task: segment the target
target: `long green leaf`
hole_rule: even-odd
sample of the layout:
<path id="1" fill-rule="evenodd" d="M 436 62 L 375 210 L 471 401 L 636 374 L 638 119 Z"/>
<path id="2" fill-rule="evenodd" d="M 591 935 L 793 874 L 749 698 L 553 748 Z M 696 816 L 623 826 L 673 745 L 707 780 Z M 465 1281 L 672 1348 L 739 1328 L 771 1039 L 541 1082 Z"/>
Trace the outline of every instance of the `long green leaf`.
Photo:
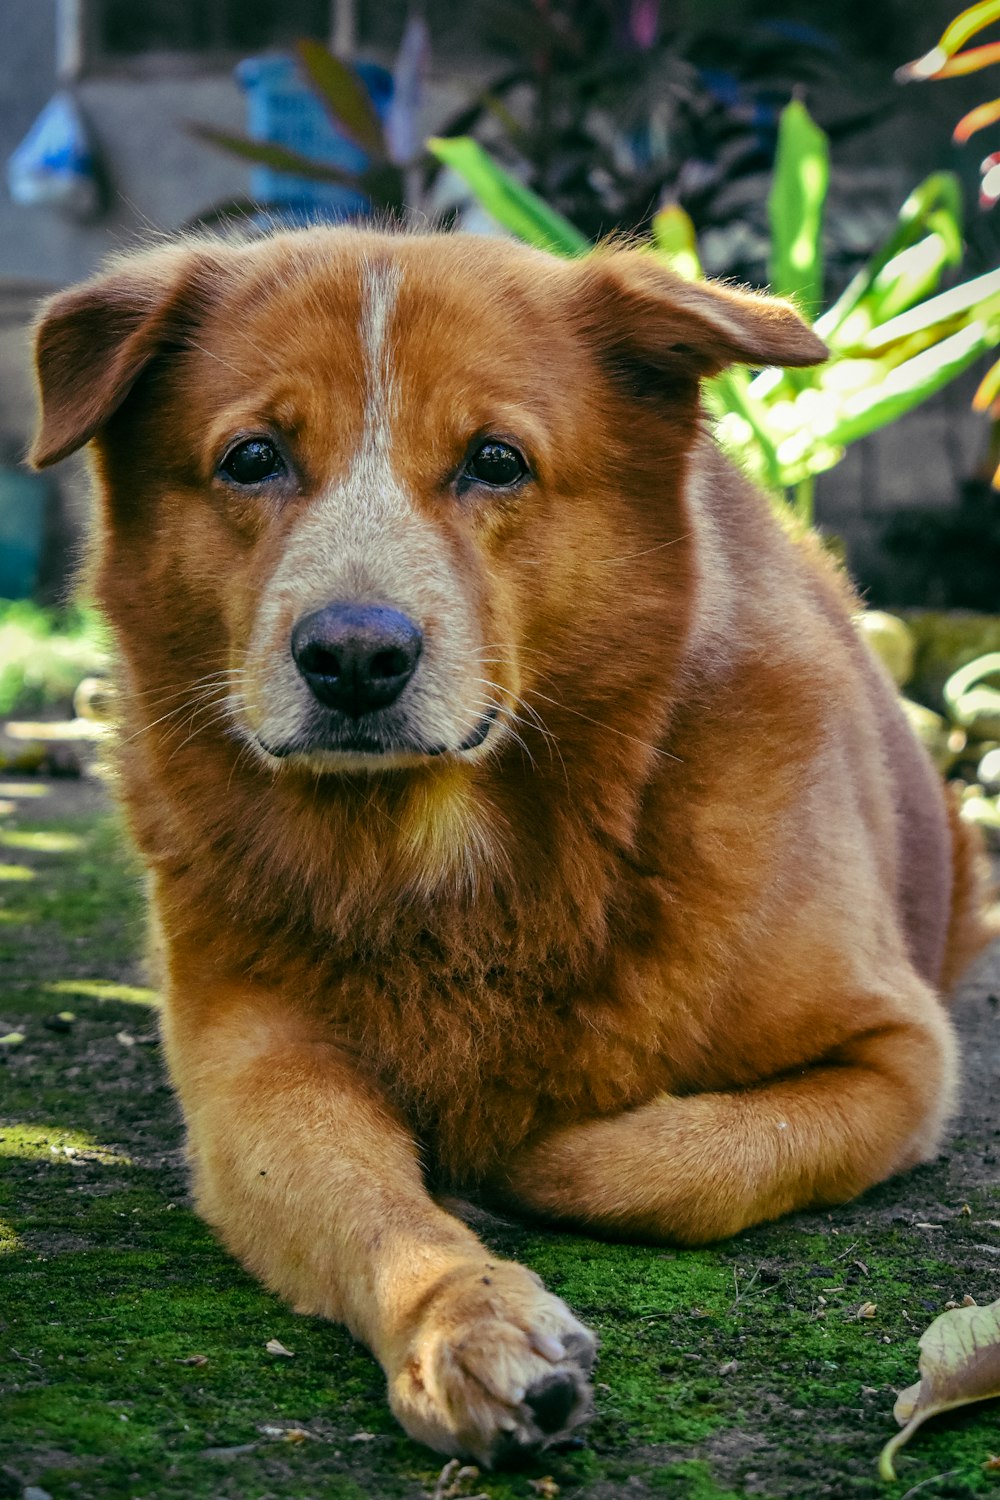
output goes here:
<path id="1" fill-rule="evenodd" d="M 321 163 L 280 145 L 264 142 L 196 123 L 188 123 L 187 130 L 196 137 L 251 163 L 312 180 L 348 187 L 356 191 L 360 189 L 360 179 L 354 175 L 329 165 Z"/>
<path id="2" fill-rule="evenodd" d="M 863 342 L 863 348 L 870 353 L 880 352 L 893 344 L 927 332 L 954 319 L 968 320 L 971 316 L 992 318 L 1000 306 L 1000 269 L 962 283 L 873 329 Z"/>
<path id="3" fill-rule="evenodd" d="M 880 278 L 892 279 L 892 263 L 931 234 L 938 236 L 938 255 L 941 265 L 958 265 L 962 257 L 962 193 L 957 176 L 949 171 L 930 174 L 910 194 L 900 209 L 895 228 L 877 252 L 856 275 L 832 307 L 817 320 L 816 330 L 820 337 L 838 347 L 849 346 L 865 336 L 879 319 L 877 304 L 881 299 L 870 295 Z M 905 309 L 893 304 L 892 316 Z M 919 288 L 914 287 L 915 300 L 919 299 Z"/>
<path id="4" fill-rule="evenodd" d="M 821 304 L 823 276 L 822 231 L 823 213 L 829 178 L 829 157 L 827 136 L 812 120 L 801 101 L 793 100 L 781 113 L 774 173 L 768 204 L 771 234 L 770 284 L 775 293 L 794 297 L 808 314 L 815 314 Z"/>
<path id="5" fill-rule="evenodd" d="M 657 212 L 652 221 L 651 231 L 654 250 L 680 275 L 691 280 L 700 279 L 704 274 L 699 257 L 695 227 L 689 215 L 677 204 L 669 204 Z"/>
<path id="6" fill-rule="evenodd" d="M 334 126 L 346 134 L 375 161 L 384 160 L 387 154 L 383 128 L 366 89 L 352 69 L 316 40 L 305 39 L 295 43 L 297 56 L 311 86 L 323 104 Z"/>
<path id="7" fill-rule="evenodd" d="M 464 179 L 482 206 L 498 223 L 529 244 L 569 258 L 580 256 L 592 248 L 587 238 L 571 223 L 503 169 L 470 137 L 432 138 L 426 143 L 430 152 Z"/>
<path id="8" fill-rule="evenodd" d="M 846 445 L 893 421 L 922 402 L 952 380 L 983 354 L 995 347 L 997 341 L 996 332 L 982 322 L 977 321 L 910 359 L 889 372 L 878 386 L 850 398 L 824 437 L 837 444 Z"/>

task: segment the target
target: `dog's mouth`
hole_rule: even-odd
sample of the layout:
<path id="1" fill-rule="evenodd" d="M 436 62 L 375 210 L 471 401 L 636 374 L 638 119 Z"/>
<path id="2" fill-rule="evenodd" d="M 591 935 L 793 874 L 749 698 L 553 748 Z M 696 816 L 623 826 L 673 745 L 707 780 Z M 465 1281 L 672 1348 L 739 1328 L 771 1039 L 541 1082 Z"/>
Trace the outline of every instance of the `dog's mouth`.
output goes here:
<path id="1" fill-rule="evenodd" d="M 472 733 L 456 746 L 441 743 L 428 745 L 397 734 L 355 725 L 348 726 L 335 723 L 312 729 L 294 740 L 274 745 L 267 743 L 258 734 L 253 737 L 265 755 L 277 761 L 306 761 L 315 768 L 380 770 L 410 765 L 435 757 L 469 755 L 485 744 L 500 715 L 500 706 L 494 703 L 480 719 Z"/>

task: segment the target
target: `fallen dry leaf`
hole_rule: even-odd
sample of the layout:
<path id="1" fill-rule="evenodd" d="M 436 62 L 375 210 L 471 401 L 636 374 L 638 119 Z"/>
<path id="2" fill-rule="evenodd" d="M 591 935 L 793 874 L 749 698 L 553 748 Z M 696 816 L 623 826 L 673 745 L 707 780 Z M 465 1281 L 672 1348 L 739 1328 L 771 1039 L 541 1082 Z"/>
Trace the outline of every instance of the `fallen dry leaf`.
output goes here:
<path id="1" fill-rule="evenodd" d="M 925 1331 L 919 1341 L 921 1381 L 899 1393 L 893 1412 L 902 1430 L 883 1448 L 879 1461 L 879 1474 L 885 1481 L 896 1479 L 893 1461 L 895 1454 L 921 1424 L 932 1416 L 972 1402 L 1000 1396 L 1000 1304 L 1000 1299 L 986 1307 L 970 1306 L 956 1307 L 938 1316 Z"/>
<path id="2" fill-rule="evenodd" d="M 528 1480 L 529 1486 L 543 1500 L 556 1500 L 560 1492 L 560 1486 L 549 1476 L 545 1476 L 537 1480 Z"/>
<path id="3" fill-rule="evenodd" d="M 288 1349 L 276 1339 L 269 1339 L 265 1346 L 267 1352 L 274 1356 L 293 1358 L 295 1353 Z"/>
<path id="4" fill-rule="evenodd" d="M 982 1467 L 988 1471 L 1000 1471 L 1000 1456 L 990 1455 L 987 1460 L 983 1463 Z"/>
<path id="5" fill-rule="evenodd" d="M 479 1478 L 479 1470 L 475 1466 L 462 1464 L 460 1459 L 452 1459 L 445 1464 L 438 1476 L 431 1500 L 490 1500 L 483 1491 L 474 1496 L 463 1492 Z"/>

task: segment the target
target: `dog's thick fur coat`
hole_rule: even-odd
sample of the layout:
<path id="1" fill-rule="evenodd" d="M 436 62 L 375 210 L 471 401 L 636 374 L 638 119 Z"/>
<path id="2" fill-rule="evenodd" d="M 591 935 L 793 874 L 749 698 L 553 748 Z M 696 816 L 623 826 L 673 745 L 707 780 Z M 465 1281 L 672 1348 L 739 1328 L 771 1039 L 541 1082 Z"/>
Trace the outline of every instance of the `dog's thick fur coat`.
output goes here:
<path id="1" fill-rule="evenodd" d="M 455 1189 L 601 1233 L 698 1244 L 807 1205 L 838 1203 L 934 1152 L 954 1095 L 956 1047 L 941 999 L 980 940 L 972 845 L 899 711 L 891 685 L 853 631 L 849 593 L 813 545 L 793 542 L 703 431 L 698 380 L 730 363 L 810 364 L 824 348 L 785 303 L 677 279 L 639 251 L 609 250 L 569 264 L 499 241 L 317 230 L 238 245 L 189 241 L 132 256 L 48 304 L 37 332 L 43 419 L 33 458 L 44 466 L 92 440 L 100 508 L 92 580 L 121 646 L 121 787 L 148 868 L 163 972 L 167 1058 L 186 1118 L 199 1209 L 247 1266 L 302 1311 L 344 1320 L 385 1366 L 393 1409 L 409 1433 L 439 1449 L 491 1462 L 562 1435 L 586 1414 L 593 1338 L 522 1266 L 496 1261 L 435 1195 Z M 298 620 L 341 599 L 390 606 L 420 625 L 424 651 L 397 709 L 370 715 L 378 745 L 352 749 L 297 669 L 288 643 Z M 473 482 L 468 455 L 486 440 L 516 449 L 526 470 L 512 485 Z M 223 460 L 248 437 L 281 451 L 281 470 L 261 483 L 235 482 Z"/>

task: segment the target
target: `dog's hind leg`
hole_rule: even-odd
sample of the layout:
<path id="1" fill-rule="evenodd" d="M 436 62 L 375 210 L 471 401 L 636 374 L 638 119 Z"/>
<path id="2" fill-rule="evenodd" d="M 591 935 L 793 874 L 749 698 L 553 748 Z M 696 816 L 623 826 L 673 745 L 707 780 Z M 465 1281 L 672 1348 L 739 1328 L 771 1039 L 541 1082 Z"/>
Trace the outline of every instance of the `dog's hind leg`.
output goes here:
<path id="1" fill-rule="evenodd" d="M 660 1097 L 630 1111 L 558 1129 L 535 1139 L 516 1156 L 499 1188 L 505 1201 L 548 1217 L 609 1234 L 693 1244 L 719 1239 L 797 1209 L 846 1201 L 882 1179 L 933 1154 L 954 1095 L 955 1047 L 950 1025 L 934 995 L 925 990 L 918 1018 L 873 1024 L 812 1065 L 746 1089 Z M 857 1010 L 877 1014 L 876 1002 Z"/>

